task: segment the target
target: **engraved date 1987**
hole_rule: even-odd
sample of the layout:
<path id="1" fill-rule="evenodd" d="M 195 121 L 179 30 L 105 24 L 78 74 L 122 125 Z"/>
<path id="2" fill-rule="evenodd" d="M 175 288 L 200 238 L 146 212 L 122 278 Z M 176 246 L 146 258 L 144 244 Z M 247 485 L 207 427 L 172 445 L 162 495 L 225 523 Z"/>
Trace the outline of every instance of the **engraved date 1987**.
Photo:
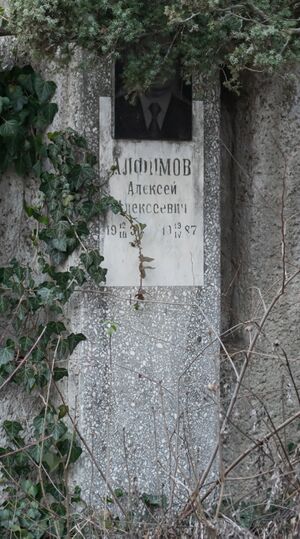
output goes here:
<path id="1" fill-rule="evenodd" d="M 162 227 L 162 232 L 163 236 L 171 236 L 178 239 L 184 237 L 190 236 L 194 236 L 196 233 L 197 229 L 197 225 L 185 225 L 180 222 L 170 225 L 166 225 Z"/>

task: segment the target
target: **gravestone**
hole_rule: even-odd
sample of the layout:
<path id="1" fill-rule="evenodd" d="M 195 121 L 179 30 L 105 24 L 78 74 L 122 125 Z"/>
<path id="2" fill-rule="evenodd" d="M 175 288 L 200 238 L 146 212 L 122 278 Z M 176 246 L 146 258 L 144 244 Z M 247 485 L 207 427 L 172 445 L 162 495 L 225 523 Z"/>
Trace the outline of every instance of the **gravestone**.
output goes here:
<path id="1" fill-rule="evenodd" d="M 91 247 L 98 248 L 105 259 L 103 266 L 108 268 L 106 285 L 100 288 L 89 287 L 73 301 L 71 315 L 74 330 L 82 331 L 88 339 L 78 347 L 72 358 L 72 371 L 69 383 L 70 403 L 76 413 L 79 428 L 93 454 L 93 460 L 85 451 L 76 472 L 86 500 L 95 504 L 107 491 L 106 478 L 114 488 L 120 487 L 129 492 L 164 494 L 176 503 L 191 492 L 215 448 L 218 437 L 219 408 L 218 404 L 220 291 L 219 202 L 219 103 L 218 84 L 193 84 L 192 129 L 190 138 L 178 140 L 152 138 L 146 139 L 117 138 L 115 128 L 115 109 L 111 82 L 99 80 L 98 133 L 101 188 L 121 202 L 124 215 L 107 214 L 106 219 L 96 223 L 90 238 Z M 135 240 L 132 227 L 136 223 L 142 231 L 141 246 L 132 246 Z M 85 107 L 87 123 L 94 121 L 96 110 L 95 106 Z M 215 463 L 209 479 L 217 472 Z M 141 276 L 141 255 L 145 273 Z"/>
<path id="2" fill-rule="evenodd" d="M 177 142 L 173 141 L 145 140 L 132 141 L 115 139 L 111 134 L 112 125 L 111 116 L 112 107 L 110 98 L 100 97 L 100 174 L 102 178 L 109 177 L 109 193 L 121 203 L 125 211 L 138 222 L 146 226 L 143 230 L 142 251 L 146 261 L 145 277 L 143 279 L 143 286 L 203 286 L 203 107 L 200 101 L 193 102 L 194 116 L 194 128 L 192 141 Z M 107 217 L 101 238 L 101 251 L 105 259 L 105 264 L 108 269 L 107 278 L 107 286 L 137 286 L 140 280 L 139 269 L 139 249 L 130 247 L 134 240 L 134 231 L 126 219 L 111 212 Z"/>

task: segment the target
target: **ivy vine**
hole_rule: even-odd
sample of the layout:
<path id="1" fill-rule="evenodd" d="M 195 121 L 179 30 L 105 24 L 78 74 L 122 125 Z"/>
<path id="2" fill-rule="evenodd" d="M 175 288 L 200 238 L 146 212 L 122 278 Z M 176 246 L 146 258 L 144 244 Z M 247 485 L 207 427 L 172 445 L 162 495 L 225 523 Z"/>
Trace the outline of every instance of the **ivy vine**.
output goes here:
<path id="1" fill-rule="evenodd" d="M 4 500 L 0 506 L 0 537 L 38 539 L 55 536 L 61 538 L 72 536 L 77 514 L 77 504 L 82 503 L 79 486 L 69 492 L 67 476 L 69 468 L 80 456 L 81 450 L 75 430 L 64 420 L 69 417 L 68 406 L 63 402 L 58 408 L 52 402 L 55 391 L 62 395 L 56 383 L 68 376 L 68 358 L 85 336 L 80 333 L 70 333 L 65 324 L 64 307 L 74 292 L 91 278 L 96 284 L 105 283 L 106 269 L 102 267 L 103 258 L 97 250 L 90 250 L 84 244 L 89 232 L 89 225 L 94 217 L 110 209 L 117 214 L 123 212 L 121 204 L 111 197 L 101 196 L 93 155 L 88 151 L 86 141 L 72 130 L 44 133 L 57 111 L 57 105 L 51 101 L 56 89 L 54 82 L 45 80 L 29 66 L 15 68 L 0 73 L 0 131 L 1 175 L 11 166 L 21 175 L 34 173 L 39 183 L 39 202 L 32 206 L 24 201 L 24 210 L 33 223 L 32 240 L 37 254 L 36 263 L 29 267 L 15 260 L 0 268 L 0 322 L 4 327 L 0 340 L 0 391 L 9 385 L 18 386 L 22 391 L 32 394 L 41 400 L 41 410 L 27 427 L 13 418 L 7 418 L 2 425 L 9 444 L 0 448 L 0 462 L 4 483 Z M 80 246 L 79 262 L 65 271 L 57 269 Z"/>

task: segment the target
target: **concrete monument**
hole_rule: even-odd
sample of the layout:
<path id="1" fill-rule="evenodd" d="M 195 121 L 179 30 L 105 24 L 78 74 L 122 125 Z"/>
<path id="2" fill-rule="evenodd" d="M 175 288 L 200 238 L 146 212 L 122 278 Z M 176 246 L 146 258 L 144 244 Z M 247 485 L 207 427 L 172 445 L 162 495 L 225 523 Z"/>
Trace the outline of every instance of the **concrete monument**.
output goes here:
<path id="1" fill-rule="evenodd" d="M 87 341 L 78 347 L 72 359 L 74 375 L 70 377 L 71 395 L 79 395 L 73 406 L 77 409 L 78 425 L 94 455 L 93 461 L 86 452 L 76 473 L 86 497 L 94 504 L 108 490 L 95 462 L 100 466 L 110 484 L 130 492 L 165 494 L 167 498 L 177 502 L 191 492 L 214 451 L 218 437 L 219 407 L 218 403 L 220 290 L 219 205 L 219 101 L 218 86 L 193 85 L 194 97 L 192 104 L 191 138 L 183 140 L 158 139 L 158 125 L 155 137 L 121 138 L 115 131 L 113 93 L 108 73 L 99 77 L 98 102 L 95 95 L 85 99 L 85 119 L 98 136 L 101 186 L 118 200 L 131 217 L 146 226 L 142 240 L 142 251 L 149 266 L 143 279 L 144 299 L 136 304 L 140 285 L 138 249 L 132 246 L 129 222 L 121 216 L 108 213 L 104 221 L 97 223 L 91 236 L 91 245 L 98 248 L 105 258 L 104 267 L 108 268 L 107 285 L 99 289 L 89 289 L 73 305 L 72 318 L 74 327 L 86 335 Z M 152 125 L 145 115 L 145 129 Z"/>

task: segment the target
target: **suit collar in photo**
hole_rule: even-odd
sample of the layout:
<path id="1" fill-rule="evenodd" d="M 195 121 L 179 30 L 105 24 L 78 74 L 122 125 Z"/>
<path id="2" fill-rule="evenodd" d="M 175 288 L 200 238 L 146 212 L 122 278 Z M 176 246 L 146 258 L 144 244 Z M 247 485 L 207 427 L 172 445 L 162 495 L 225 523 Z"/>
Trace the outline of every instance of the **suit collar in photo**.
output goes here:
<path id="1" fill-rule="evenodd" d="M 157 117 L 157 122 L 160 130 L 162 129 L 165 118 L 172 96 L 172 92 L 168 92 L 163 95 L 158 97 L 149 97 L 143 94 L 139 96 L 143 111 L 146 127 L 148 130 L 151 124 L 152 116 L 151 112 L 149 108 L 152 103 L 158 103 L 161 109 Z"/>

